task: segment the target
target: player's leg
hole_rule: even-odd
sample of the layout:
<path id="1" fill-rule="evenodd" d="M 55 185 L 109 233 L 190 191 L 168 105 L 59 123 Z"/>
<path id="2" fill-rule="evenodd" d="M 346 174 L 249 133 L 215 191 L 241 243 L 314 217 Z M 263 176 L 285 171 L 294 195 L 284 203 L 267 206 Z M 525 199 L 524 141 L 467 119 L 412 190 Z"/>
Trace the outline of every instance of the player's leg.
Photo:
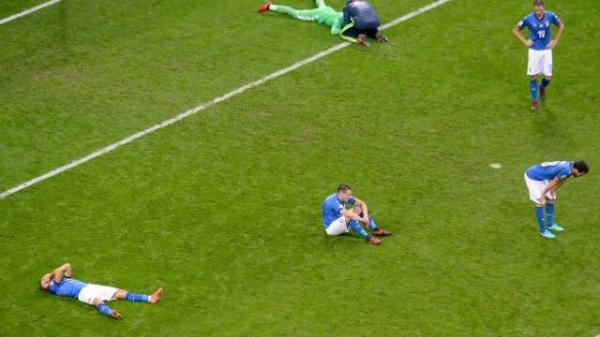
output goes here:
<path id="1" fill-rule="evenodd" d="M 535 203 L 535 215 L 539 230 L 540 235 L 546 238 L 551 239 L 555 237 L 551 232 L 546 229 L 545 219 L 544 212 L 544 203 L 540 200 L 543 196 L 543 192 L 547 184 L 546 182 L 542 181 L 537 181 L 530 178 L 525 173 L 524 177 L 526 185 L 528 189 L 529 195 L 530 200 Z"/>
<path id="2" fill-rule="evenodd" d="M 315 0 L 316 4 L 318 8 L 326 7 L 327 6 L 325 2 L 325 0 Z"/>
<path id="3" fill-rule="evenodd" d="M 373 233 L 373 235 L 380 236 L 390 236 L 392 233 L 385 230 L 377 226 L 373 218 L 369 216 L 368 218 L 368 222 L 362 222 L 363 224 L 368 226 L 368 227 Z M 356 205 L 352 210 L 353 212 L 363 218 L 364 214 L 364 213 L 361 205 Z"/>
<path id="4" fill-rule="evenodd" d="M 379 245 L 381 242 L 380 240 L 374 237 L 370 236 L 358 221 L 354 220 L 349 220 L 348 225 L 353 231 L 366 240 L 371 244 L 375 245 Z"/>
<path id="5" fill-rule="evenodd" d="M 125 290 L 120 289 L 115 292 L 113 296 L 114 299 L 118 299 L 125 300 L 131 302 L 139 302 L 155 304 L 159 300 L 163 290 L 162 288 L 158 288 L 152 295 L 148 295 L 136 293 L 129 292 Z"/>
<path id="6" fill-rule="evenodd" d="M 294 18 L 304 21 L 315 21 L 319 13 L 319 9 L 303 10 L 298 10 L 294 8 L 288 6 L 280 5 L 273 4 L 269 2 L 264 3 L 258 10 L 259 12 L 270 11 L 288 15 Z"/>
<path id="7" fill-rule="evenodd" d="M 96 307 L 99 313 L 103 315 L 117 319 L 121 319 L 121 316 L 116 310 L 112 309 L 107 305 L 104 302 L 101 298 L 94 298 L 92 304 L 92 305 Z"/>
<path id="8" fill-rule="evenodd" d="M 551 81 L 551 77 L 549 76 L 544 76 L 539 88 L 540 98 L 543 101 L 545 101 L 546 97 L 546 89 L 549 85 Z"/>
<path id="9" fill-rule="evenodd" d="M 531 98 L 531 110 L 534 111 L 538 110 L 539 106 L 539 95 L 538 82 L 537 75 L 534 75 L 530 77 L 529 82 L 529 87 Z"/>
<path id="10" fill-rule="evenodd" d="M 528 57 L 528 67 L 527 74 L 529 77 L 529 88 L 532 102 L 531 107 L 531 111 L 536 111 L 539 107 L 538 77 L 539 74 L 542 73 L 542 63 L 543 61 L 541 52 L 529 48 Z"/>
<path id="11" fill-rule="evenodd" d="M 554 222 L 554 206 L 556 199 L 556 193 L 554 192 L 552 193 L 548 193 L 546 196 L 546 227 L 556 233 L 564 232 L 564 228 Z"/>
<path id="12" fill-rule="evenodd" d="M 550 84 L 552 76 L 552 62 L 553 64 L 552 55 L 552 51 L 553 50 L 549 49 L 544 51 L 543 64 L 543 68 L 542 72 L 544 76 L 539 89 L 540 97 L 543 102 L 546 98 L 546 89 Z"/>

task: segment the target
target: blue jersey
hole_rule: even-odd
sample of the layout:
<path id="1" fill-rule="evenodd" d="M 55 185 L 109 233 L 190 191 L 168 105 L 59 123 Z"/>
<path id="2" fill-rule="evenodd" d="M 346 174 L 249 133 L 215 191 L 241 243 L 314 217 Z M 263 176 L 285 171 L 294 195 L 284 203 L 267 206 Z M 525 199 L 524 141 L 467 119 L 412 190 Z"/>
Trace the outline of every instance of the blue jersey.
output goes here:
<path id="1" fill-rule="evenodd" d="M 529 38 L 533 41 L 533 45 L 530 48 L 537 50 L 543 50 L 548 49 L 548 45 L 551 39 L 551 31 L 550 26 L 553 24 L 559 27 L 560 23 L 560 20 L 553 12 L 545 11 L 542 18 L 538 19 L 534 13 L 529 14 L 520 21 L 518 25 L 521 30 L 528 27 L 529 33 Z"/>
<path id="2" fill-rule="evenodd" d="M 323 201 L 322 206 L 322 218 L 324 227 L 326 228 L 336 219 L 340 218 L 342 209 L 345 208 L 346 204 L 350 205 L 354 205 L 357 199 L 351 198 L 345 203 L 338 199 L 337 194 L 335 193 L 329 196 Z"/>
<path id="3" fill-rule="evenodd" d="M 48 290 L 51 294 L 58 296 L 68 297 L 72 297 L 77 298 L 80 292 L 87 284 L 81 281 L 65 277 L 59 282 L 51 281 Z"/>
<path id="4" fill-rule="evenodd" d="M 349 0 L 343 10 L 344 18 L 344 26 L 354 21 L 354 27 L 360 30 L 366 30 L 378 28 L 380 24 L 378 17 L 375 11 L 366 1 L 356 0 Z"/>
<path id="5" fill-rule="evenodd" d="M 546 162 L 532 166 L 527 169 L 526 173 L 528 177 L 534 180 L 540 181 L 551 180 L 557 177 L 561 180 L 568 178 L 572 175 L 573 161 L 556 161 L 554 162 Z"/>

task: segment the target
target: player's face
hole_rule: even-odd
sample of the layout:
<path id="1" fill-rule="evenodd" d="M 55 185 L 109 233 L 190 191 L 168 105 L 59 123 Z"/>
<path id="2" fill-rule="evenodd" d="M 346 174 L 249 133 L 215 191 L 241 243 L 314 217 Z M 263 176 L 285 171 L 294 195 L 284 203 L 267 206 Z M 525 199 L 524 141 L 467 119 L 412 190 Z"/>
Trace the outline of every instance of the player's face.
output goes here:
<path id="1" fill-rule="evenodd" d="M 534 6 L 534 12 L 536 16 L 536 17 L 541 18 L 543 16 L 544 12 L 544 6 L 539 5 L 535 5 L 537 6 Z"/>
<path id="2" fill-rule="evenodd" d="M 40 281 L 40 288 L 43 290 L 47 290 L 49 287 L 50 283 L 50 279 L 46 277 L 42 277 L 42 279 Z"/>
<path id="3" fill-rule="evenodd" d="M 585 172 L 581 172 L 575 168 L 573 168 L 573 176 L 576 177 L 580 177 L 586 174 Z"/>
<path id="4" fill-rule="evenodd" d="M 349 190 L 345 191 L 340 191 L 339 193 L 339 197 L 341 201 L 346 202 L 352 197 L 352 190 Z"/>

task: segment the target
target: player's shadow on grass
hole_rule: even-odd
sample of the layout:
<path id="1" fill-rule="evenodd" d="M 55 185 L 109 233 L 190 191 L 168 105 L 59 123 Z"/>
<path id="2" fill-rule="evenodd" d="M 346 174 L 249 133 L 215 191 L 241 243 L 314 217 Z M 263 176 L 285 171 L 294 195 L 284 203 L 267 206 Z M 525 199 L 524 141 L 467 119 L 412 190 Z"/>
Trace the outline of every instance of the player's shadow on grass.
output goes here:
<path id="1" fill-rule="evenodd" d="M 323 236 L 323 241 L 329 246 L 333 246 L 346 245 L 350 244 L 353 245 L 357 243 L 357 241 L 365 241 L 361 237 L 352 233 L 345 233 L 335 236 L 330 236 L 323 233 L 324 234 L 319 234 Z"/>

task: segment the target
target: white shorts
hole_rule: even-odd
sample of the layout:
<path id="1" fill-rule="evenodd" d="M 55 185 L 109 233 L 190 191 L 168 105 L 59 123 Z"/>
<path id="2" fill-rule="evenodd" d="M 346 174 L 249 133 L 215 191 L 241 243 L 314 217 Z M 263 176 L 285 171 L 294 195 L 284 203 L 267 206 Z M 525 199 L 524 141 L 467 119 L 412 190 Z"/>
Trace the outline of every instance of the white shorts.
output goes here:
<path id="1" fill-rule="evenodd" d="M 333 221 L 325 230 L 326 234 L 331 236 L 335 236 L 340 235 L 349 231 L 348 225 L 347 225 L 345 217 L 341 217 Z"/>
<path id="2" fill-rule="evenodd" d="M 529 191 L 529 196 L 530 200 L 537 204 L 543 193 L 549 182 L 548 180 L 540 181 L 529 178 L 525 172 L 524 176 L 525 182 Z M 556 200 L 556 193 L 546 192 L 546 198 L 552 200 Z"/>
<path id="3" fill-rule="evenodd" d="M 535 50 L 530 48 L 528 54 L 528 66 L 527 75 L 530 76 L 542 74 L 545 76 L 552 76 L 553 58 L 552 53 L 552 49 L 539 50 Z"/>
<path id="4" fill-rule="evenodd" d="M 83 288 L 80 292 L 78 296 L 78 300 L 88 304 L 93 305 L 94 299 L 98 298 L 104 301 L 110 301 L 115 299 L 114 296 L 118 289 L 113 287 L 104 286 L 92 284 L 89 284 Z"/>

